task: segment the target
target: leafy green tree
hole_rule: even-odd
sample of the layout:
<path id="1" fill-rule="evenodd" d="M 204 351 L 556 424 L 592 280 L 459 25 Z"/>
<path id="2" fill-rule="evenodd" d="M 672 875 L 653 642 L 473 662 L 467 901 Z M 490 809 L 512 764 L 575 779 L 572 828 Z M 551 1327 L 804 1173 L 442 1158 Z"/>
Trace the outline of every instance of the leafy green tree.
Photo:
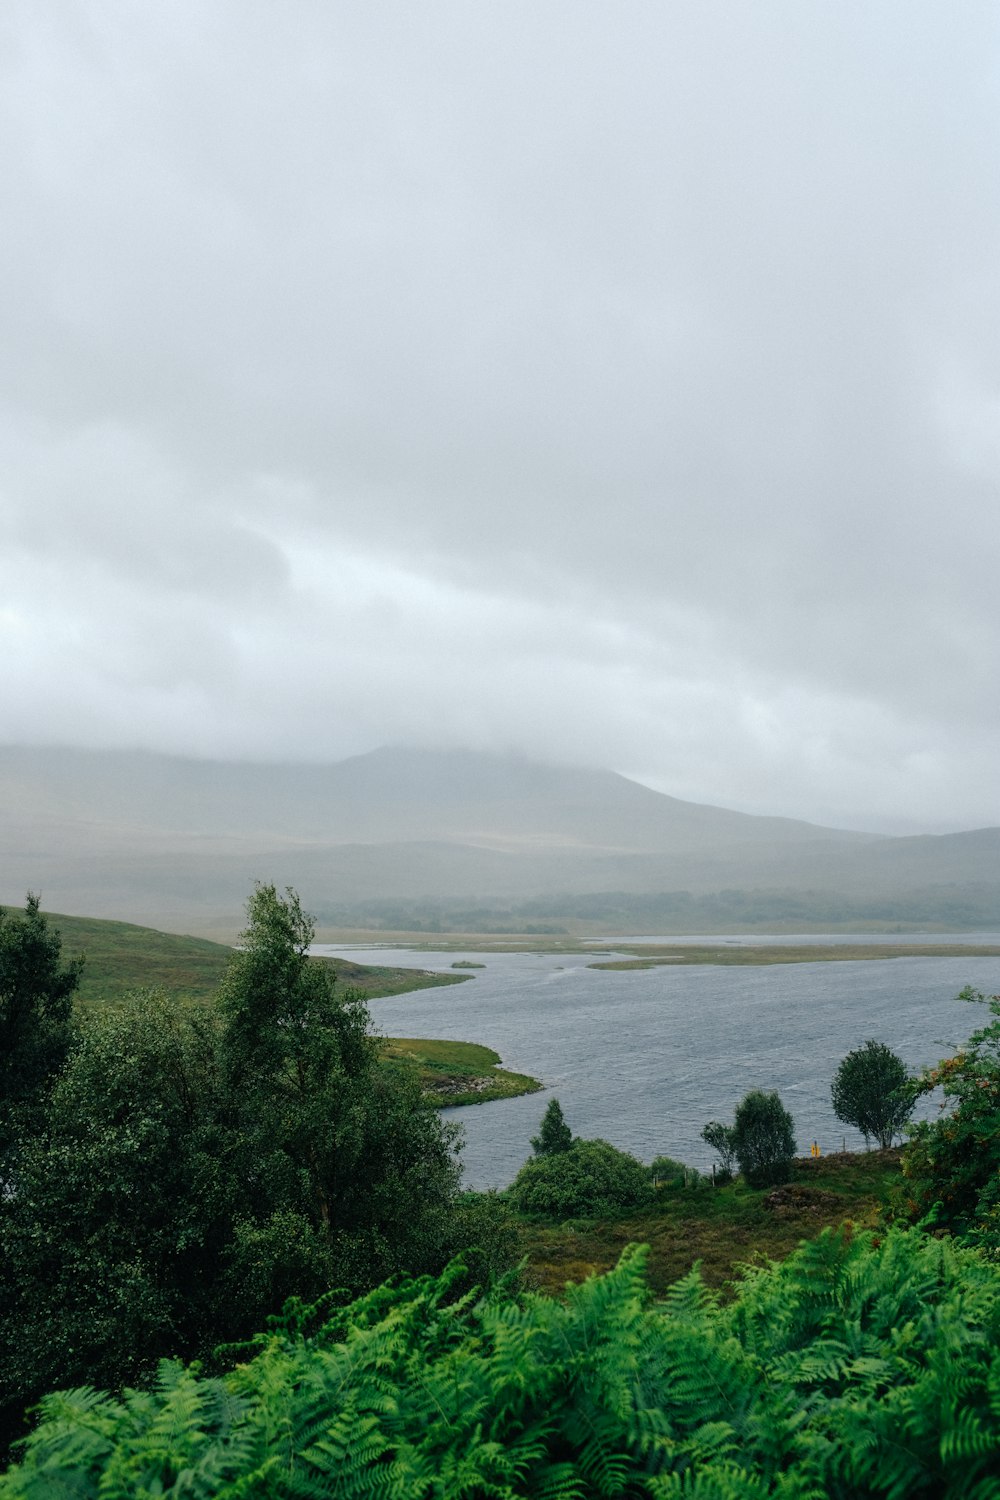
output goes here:
<path id="1" fill-rule="evenodd" d="M 749 1186 L 760 1187 L 788 1181 L 795 1153 L 794 1122 L 776 1092 L 766 1092 L 755 1090 L 748 1093 L 736 1108 L 733 1130 L 734 1149 L 741 1172 Z"/>
<path id="2" fill-rule="evenodd" d="M 145 1377 L 164 1354 L 201 1355 L 233 1328 L 221 1304 L 220 1271 L 243 1190 L 245 1161 L 232 1134 L 220 1122 L 218 1038 L 208 1015 L 184 1015 L 162 997 L 146 993 L 114 1012 L 88 1016 L 79 1040 L 47 1103 L 41 1130 L 21 1143 L 13 1186 L 0 1205 L 0 1405 L 14 1418 L 49 1385 L 96 1381 L 112 1387 Z"/>
<path id="3" fill-rule="evenodd" d="M 715 1121 L 710 1121 L 701 1131 L 702 1139 L 719 1155 L 720 1176 L 727 1180 L 732 1177 L 736 1162 L 736 1143 L 734 1127 Z"/>
<path id="4" fill-rule="evenodd" d="M 542 1120 L 538 1136 L 532 1138 L 531 1142 L 534 1154 L 541 1156 L 557 1154 L 568 1150 L 573 1143 L 572 1133 L 564 1118 L 559 1101 L 554 1098 L 549 1103 Z"/>
<path id="5" fill-rule="evenodd" d="M 867 1146 L 873 1137 L 881 1149 L 889 1148 L 914 1110 L 916 1099 L 906 1088 L 908 1076 L 902 1059 L 883 1043 L 870 1039 L 861 1047 L 847 1054 L 839 1066 L 831 1087 L 832 1106 L 838 1119 L 862 1132 Z"/>
<path id="6" fill-rule="evenodd" d="M 23 914 L 13 914 L 0 907 L 0 1164 L 15 1139 L 20 1117 L 38 1105 L 50 1083 L 64 1063 L 71 1043 L 73 996 L 79 983 L 83 962 L 82 957 L 62 966 L 60 933 L 49 928 L 37 896 L 29 893 Z"/>
<path id="7" fill-rule="evenodd" d="M 642 1206 L 652 1201 L 654 1195 L 647 1168 L 634 1157 L 599 1139 L 589 1140 L 577 1139 L 568 1150 L 552 1154 L 532 1156 L 523 1166 L 508 1191 L 508 1197 L 518 1212 L 556 1218 L 579 1216 L 600 1216 Z"/>
<path id="8" fill-rule="evenodd" d="M 396 1270 L 428 1270 L 443 1263 L 459 1170 L 454 1154 L 458 1129 L 444 1124 L 412 1080 L 388 1075 L 380 1066 L 364 999 L 350 992 L 338 996 L 331 967 L 308 956 L 315 929 L 293 890 L 280 897 L 273 885 L 258 885 L 248 904 L 248 924 L 220 990 L 223 1068 L 232 1118 L 242 1139 L 252 1145 L 253 1221 L 259 1223 L 271 1214 L 298 1213 L 327 1247 L 330 1279 L 358 1291 Z"/>
<path id="9" fill-rule="evenodd" d="M 903 1155 L 903 1170 L 907 1183 L 907 1209 L 914 1219 L 930 1218 L 935 1224 L 984 1248 L 993 1258 L 1000 1258 L 1000 995 L 988 996 L 968 987 L 957 997 L 961 1000 L 986 1005 L 995 1019 L 973 1033 L 959 1053 L 929 1068 L 909 1084 L 915 1099 L 941 1088 L 944 1095 L 944 1111 L 935 1119 L 913 1125 Z"/>

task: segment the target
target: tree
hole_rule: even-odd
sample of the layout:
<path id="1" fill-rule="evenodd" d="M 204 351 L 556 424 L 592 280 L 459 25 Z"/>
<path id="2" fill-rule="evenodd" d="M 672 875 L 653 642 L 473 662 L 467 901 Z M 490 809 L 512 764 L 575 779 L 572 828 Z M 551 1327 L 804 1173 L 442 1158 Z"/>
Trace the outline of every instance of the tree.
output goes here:
<path id="1" fill-rule="evenodd" d="M 145 992 L 119 1008 L 88 1016 L 73 1052 L 40 1113 L 39 1128 L 20 1142 L 14 1190 L 0 1206 L 0 1402 L 9 1424 L 46 1388 L 91 1381 L 116 1387 L 145 1377 L 163 1355 L 204 1356 L 221 1339 L 244 1331 L 243 1308 L 263 1309 L 245 1294 L 223 1306 L 225 1257 L 244 1198 L 245 1161 L 238 1142 L 222 1121 L 217 1030 L 210 1015 L 181 1012 L 164 997 Z"/>
<path id="2" fill-rule="evenodd" d="M 524 1164 L 508 1191 L 509 1198 L 518 1212 L 562 1218 L 580 1215 L 601 1216 L 648 1204 L 655 1197 L 647 1168 L 633 1156 L 617 1149 L 606 1141 L 576 1139 L 568 1150 L 546 1155 L 535 1155 Z"/>
<path id="3" fill-rule="evenodd" d="M 735 1153 L 742 1174 L 749 1186 L 760 1187 L 788 1181 L 795 1152 L 794 1122 L 775 1091 L 767 1093 L 757 1090 L 748 1093 L 736 1109 L 733 1130 Z"/>
<path id="4" fill-rule="evenodd" d="M 914 1110 L 916 1099 L 903 1091 L 908 1077 L 904 1063 L 888 1046 L 872 1039 L 845 1056 L 838 1068 L 831 1087 L 832 1106 L 838 1119 L 862 1132 L 867 1147 L 872 1137 L 882 1149 L 889 1148 Z"/>
<path id="5" fill-rule="evenodd" d="M 720 1176 L 728 1179 L 732 1177 L 736 1161 L 736 1144 L 734 1127 L 715 1121 L 710 1121 L 701 1132 L 702 1138 L 719 1155 Z"/>
<path id="6" fill-rule="evenodd" d="M 48 928 L 47 918 L 40 911 L 39 896 L 28 894 L 23 915 L 13 915 L 0 907 L 0 1162 L 9 1150 L 24 1112 L 37 1106 L 49 1084 L 65 1061 L 71 1041 L 73 996 L 79 984 L 83 961 L 81 957 L 62 967 L 60 933 Z"/>
<path id="7" fill-rule="evenodd" d="M 538 1156 L 552 1155 L 567 1151 L 573 1143 L 572 1133 L 564 1118 L 559 1101 L 553 1098 L 548 1105 L 540 1127 L 539 1134 L 531 1139 L 533 1151 Z"/>
<path id="8" fill-rule="evenodd" d="M 315 928 L 293 889 L 280 896 L 273 885 L 259 884 L 248 902 L 248 923 L 220 991 L 223 1068 L 232 1116 L 242 1139 L 251 1145 L 252 1220 L 259 1225 L 272 1214 L 299 1214 L 327 1252 L 329 1282 L 361 1291 L 394 1271 L 428 1271 L 440 1265 L 448 1243 L 459 1173 L 454 1151 L 458 1135 L 423 1098 L 416 1080 L 390 1076 L 381 1068 L 364 998 L 351 991 L 337 994 L 332 968 L 309 954 Z M 260 1229 L 249 1253 L 257 1255 Z"/>

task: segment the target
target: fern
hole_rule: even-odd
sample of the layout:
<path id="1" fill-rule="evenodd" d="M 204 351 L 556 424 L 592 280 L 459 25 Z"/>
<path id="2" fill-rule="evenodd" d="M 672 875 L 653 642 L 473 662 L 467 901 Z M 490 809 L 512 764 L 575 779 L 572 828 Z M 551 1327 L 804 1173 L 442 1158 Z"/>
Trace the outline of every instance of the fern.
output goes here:
<path id="1" fill-rule="evenodd" d="M 960 1248 L 897 1229 L 876 1246 L 863 1235 L 825 1234 L 779 1265 L 750 1270 L 734 1303 L 722 1307 L 692 1271 L 655 1307 L 644 1286 L 642 1253 L 629 1252 L 614 1272 L 569 1289 L 563 1301 L 539 1295 L 485 1299 L 457 1295 L 463 1271 L 385 1285 L 350 1306 L 290 1307 L 254 1345 L 255 1355 L 219 1381 L 167 1363 L 151 1389 L 113 1399 L 85 1389 L 47 1398 L 19 1463 L 0 1479 L 0 1500 L 122 1500 L 154 1495 L 217 1500 L 680 1500 L 816 1500 L 822 1497 L 961 1496 L 961 1500 L 997 1500 L 1000 1460 L 1000 1269 Z"/>

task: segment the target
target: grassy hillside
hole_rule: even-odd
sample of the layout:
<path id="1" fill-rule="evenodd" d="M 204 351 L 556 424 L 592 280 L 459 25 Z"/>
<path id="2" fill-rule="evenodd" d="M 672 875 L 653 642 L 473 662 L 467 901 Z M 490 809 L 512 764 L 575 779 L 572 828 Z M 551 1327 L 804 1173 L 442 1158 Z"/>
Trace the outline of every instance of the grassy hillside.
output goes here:
<path id="1" fill-rule="evenodd" d="M 801 1240 L 814 1237 L 821 1229 L 848 1221 L 862 1228 L 876 1225 L 882 1203 L 901 1182 L 898 1151 L 872 1151 L 796 1161 L 791 1182 L 778 1188 L 752 1189 L 738 1181 L 724 1187 L 660 1188 L 655 1206 L 614 1220 L 524 1224 L 523 1235 L 531 1282 L 549 1293 L 614 1266 L 628 1243 L 649 1244 L 649 1280 L 659 1294 L 700 1261 L 705 1283 L 716 1288 L 733 1279 L 742 1263 L 785 1258 Z"/>
<path id="2" fill-rule="evenodd" d="M 79 997 L 83 1003 L 114 1002 L 133 989 L 155 987 L 184 1001 L 207 1002 L 219 985 L 232 951 L 229 946 L 200 938 L 179 935 L 129 923 L 46 913 L 51 927 L 61 934 L 64 958 L 86 955 Z M 340 959 L 323 959 L 333 968 L 341 985 L 360 991 L 371 999 L 434 986 L 460 983 L 469 976 L 383 966 L 364 966 Z"/>

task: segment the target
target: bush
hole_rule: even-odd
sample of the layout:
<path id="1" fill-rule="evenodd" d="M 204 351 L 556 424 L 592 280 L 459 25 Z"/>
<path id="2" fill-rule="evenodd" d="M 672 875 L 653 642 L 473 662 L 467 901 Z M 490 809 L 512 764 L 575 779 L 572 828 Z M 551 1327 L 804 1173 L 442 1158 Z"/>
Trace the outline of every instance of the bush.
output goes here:
<path id="1" fill-rule="evenodd" d="M 688 1169 L 685 1164 L 664 1155 L 655 1157 L 650 1167 L 650 1175 L 654 1183 L 662 1187 L 683 1187 L 687 1181 Z"/>
<path id="2" fill-rule="evenodd" d="M 645 1205 L 653 1199 L 653 1191 L 647 1168 L 634 1157 L 599 1139 L 595 1140 L 576 1140 L 568 1150 L 553 1155 L 533 1157 L 526 1162 L 508 1191 L 509 1200 L 519 1212 L 563 1219 L 576 1216 L 602 1216 Z"/>
<path id="3" fill-rule="evenodd" d="M 737 1107 L 733 1129 L 735 1151 L 740 1170 L 749 1185 L 756 1188 L 788 1181 L 795 1152 L 794 1123 L 776 1092 L 766 1093 L 758 1090 L 749 1092 Z"/>
<path id="4" fill-rule="evenodd" d="M 915 1095 L 903 1092 L 908 1080 L 904 1062 L 889 1048 L 879 1041 L 869 1040 L 863 1046 L 847 1054 L 839 1066 L 831 1087 L 833 1109 L 839 1120 L 862 1131 L 867 1147 L 872 1137 L 882 1149 L 890 1147 L 915 1108 Z"/>
<path id="5" fill-rule="evenodd" d="M 957 998 L 987 1004 L 995 1020 L 972 1034 L 959 1054 L 926 1070 L 911 1086 L 916 1097 L 941 1087 L 949 1112 L 912 1127 L 903 1158 L 903 1172 L 908 1181 L 908 1210 L 916 1220 L 931 1216 L 935 1224 L 978 1245 L 994 1258 L 1000 1258 L 1000 994 L 989 997 L 967 988 Z"/>

